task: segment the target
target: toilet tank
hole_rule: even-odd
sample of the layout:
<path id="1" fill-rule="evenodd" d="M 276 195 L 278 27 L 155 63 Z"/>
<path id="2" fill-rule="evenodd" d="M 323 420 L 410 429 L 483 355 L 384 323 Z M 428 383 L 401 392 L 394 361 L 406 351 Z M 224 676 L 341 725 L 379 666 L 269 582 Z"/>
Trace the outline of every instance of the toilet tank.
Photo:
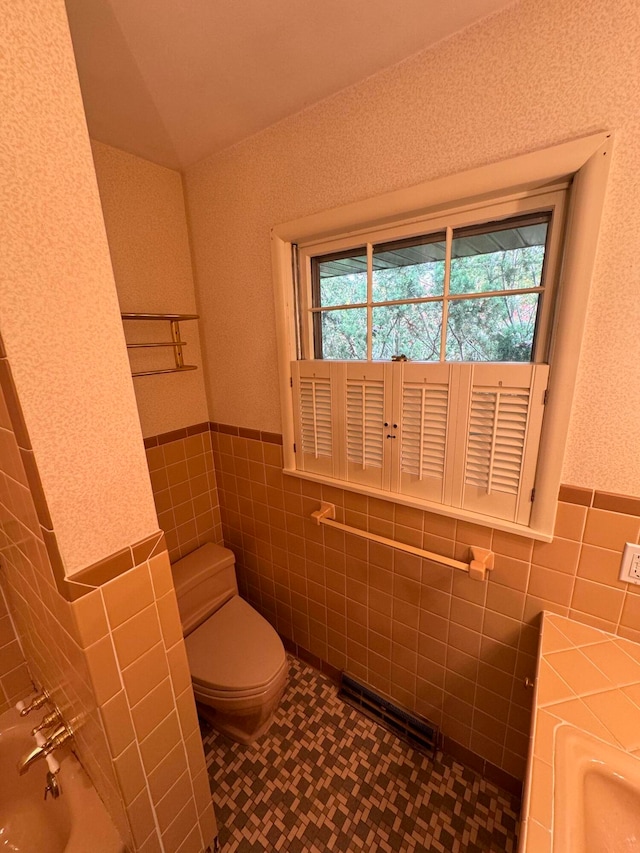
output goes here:
<path id="1" fill-rule="evenodd" d="M 172 565 L 172 571 L 184 636 L 196 628 L 238 592 L 235 570 L 235 557 L 232 551 L 216 544 L 207 543 Z"/>

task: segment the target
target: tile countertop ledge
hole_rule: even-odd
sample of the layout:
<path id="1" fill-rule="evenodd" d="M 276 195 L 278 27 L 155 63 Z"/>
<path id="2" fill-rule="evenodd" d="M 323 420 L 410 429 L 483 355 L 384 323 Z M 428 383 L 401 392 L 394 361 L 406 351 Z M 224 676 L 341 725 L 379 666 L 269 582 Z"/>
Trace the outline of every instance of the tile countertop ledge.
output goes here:
<path id="1" fill-rule="evenodd" d="M 542 618 L 531 737 L 522 814 L 519 853 L 551 853 L 553 833 L 554 751 L 555 736 L 559 727 L 568 724 L 608 744 L 640 757 L 640 645 L 570 619 L 544 611 Z"/>

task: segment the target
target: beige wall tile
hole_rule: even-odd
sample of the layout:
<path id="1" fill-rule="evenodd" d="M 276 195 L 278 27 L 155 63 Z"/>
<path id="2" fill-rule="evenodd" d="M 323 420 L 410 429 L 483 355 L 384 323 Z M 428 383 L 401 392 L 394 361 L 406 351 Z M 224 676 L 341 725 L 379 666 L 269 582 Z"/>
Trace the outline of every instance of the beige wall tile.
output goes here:
<path id="1" fill-rule="evenodd" d="M 132 569 L 101 587 L 108 620 L 112 629 L 126 621 L 152 603 L 154 599 L 154 595 L 147 564 L 146 563 Z"/>
<path id="2" fill-rule="evenodd" d="M 183 642 L 179 642 L 167 651 L 167 658 L 169 665 L 174 694 L 178 695 L 191 686 L 191 677 L 188 660 L 185 647 Z"/>
<path id="3" fill-rule="evenodd" d="M 534 543 L 531 539 L 506 532 L 496 530 L 493 532 L 492 545 L 493 550 L 498 554 L 525 562 L 529 562 L 531 558 Z"/>
<path id="4" fill-rule="evenodd" d="M 175 819 L 163 833 L 163 842 L 166 853 L 171 853 L 176 852 L 183 847 L 185 840 L 192 832 L 197 823 L 197 816 L 195 806 L 192 798 L 183 808 Z"/>
<path id="5" fill-rule="evenodd" d="M 623 589 L 624 585 L 618 580 L 621 558 L 620 551 L 611 550 L 583 543 L 578 566 L 578 575 L 583 578 Z"/>
<path id="6" fill-rule="evenodd" d="M 186 771 L 174 781 L 164 796 L 156 805 L 156 812 L 160 828 L 163 833 L 167 828 L 175 819 L 187 803 L 191 802 L 194 807 L 193 812 L 193 820 L 190 825 L 189 829 L 194 825 L 196 816 L 195 807 L 193 803 L 192 781 L 188 772 Z"/>
<path id="7" fill-rule="evenodd" d="M 124 691 L 120 691 L 100 708 L 100 712 L 111 751 L 111 756 L 114 758 L 120 755 L 134 740 L 135 736 L 128 704 Z"/>
<path id="8" fill-rule="evenodd" d="M 160 641 L 161 637 L 156 607 L 153 605 L 146 608 L 123 624 L 113 630 L 113 638 L 119 663 L 123 670 Z"/>
<path id="9" fill-rule="evenodd" d="M 105 636 L 108 632 L 109 628 L 101 595 L 99 589 L 82 597 L 73 603 L 72 608 L 75 619 L 78 639 L 81 646 L 85 648 Z"/>
<path id="10" fill-rule="evenodd" d="M 170 680 L 166 679 L 162 682 L 133 707 L 131 711 L 135 730 L 138 740 L 141 741 L 171 713 L 175 706 Z"/>
<path id="11" fill-rule="evenodd" d="M 575 583 L 571 604 L 573 609 L 588 614 L 598 617 L 617 624 L 619 620 L 624 599 L 624 591 L 578 578 Z"/>
<path id="12" fill-rule="evenodd" d="M 195 732 L 199 731 L 195 702 L 192 689 L 190 687 L 176 698 L 176 705 L 183 736 L 186 739 Z"/>
<path id="13" fill-rule="evenodd" d="M 575 504 L 559 502 L 557 512 L 554 532 L 554 536 L 577 541 L 581 541 L 583 534 L 587 511 L 586 507 Z"/>
<path id="14" fill-rule="evenodd" d="M 135 705 L 169 676 L 169 670 L 164 645 L 159 642 L 122 671 L 122 677 L 129 702 L 131 706 Z"/>
<path id="15" fill-rule="evenodd" d="M 114 761 L 115 770 L 125 802 L 128 804 L 134 801 L 145 785 L 145 775 L 140 759 L 138 747 L 137 743 L 132 743 L 129 747 L 122 752 Z"/>
<path id="16" fill-rule="evenodd" d="M 597 509 L 589 509 L 585 528 L 584 539 L 585 543 L 614 550 L 622 550 L 627 541 L 637 542 L 640 529 L 640 518 L 636 516 L 629 516 Z"/>
<path id="17" fill-rule="evenodd" d="M 134 841 L 136 845 L 146 840 L 149 835 L 155 828 L 154 815 L 147 791 L 145 786 L 140 793 L 127 807 L 127 811 Z"/>
<path id="18" fill-rule="evenodd" d="M 529 580 L 528 593 L 533 596 L 565 606 L 570 605 L 574 582 L 574 576 L 561 571 L 547 569 L 537 565 L 532 565 Z"/>
<path id="19" fill-rule="evenodd" d="M 188 765 L 184 745 L 180 743 L 177 744 L 149 775 L 149 786 L 153 800 L 156 803 L 160 802 L 178 778 L 185 774 L 188 769 Z"/>
<path id="20" fill-rule="evenodd" d="M 203 812 L 201 813 L 199 818 L 202 837 L 205 844 L 211 844 L 218 831 L 212 808 L 208 808 Z"/>
<path id="21" fill-rule="evenodd" d="M 193 829 L 187 836 L 178 849 L 177 853 L 199 853 L 199 851 L 203 849 L 203 842 L 199 825 L 196 823 Z"/>
<path id="22" fill-rule="evenodd" d="M 178 719 L 177 712 L 174 711 L 140 743 L 140 750 L 144 767 L 147 773 L 151 772 L 160 762 L 182 739 Z"/>
<path id="23" fill-rule="evenodd" d="M 525 593 L 494 583 L 489 583 L 487 587 L 487 592 L 486 605 L 487 609 L 521 620 L 524 611 Z"/>
<path id="24" fill-rule="evenodd" d="M 533 549 L 532 560 L 534 564 L 570 574 L 574 574 L 577 566 L 580 548 L 580 544 L 572 540 L 556 538 L 551 543 L 541 542 L 535 542 Z"/>
<path id="25" fill-rule="evenodd" d="M 91 645 L 86 651 L 86 659 L 97 703 L 103 705 L 122 689 L 122 685 L 119 668 L 115 658 L 111 637 L 106 637 Z"/>
<path id="26" fill-rule="evenodd" d="M 491 572 L 490 579 L 492 583 L 500 584 L 519 591 L 526 591 L 528 583 L 530 568 L 530 563 L 507 556 L 504 556 L 496 552 L 494 560 L 494 568 Z M 532 542 L 530 550 L 532 550 L 533 544 Z"/>
<path id="27" fill-rule="evenodd" d="M 640 631 L 640 596 L 627 594 L 625 597 L 620 621 L 623 626 Z"/>

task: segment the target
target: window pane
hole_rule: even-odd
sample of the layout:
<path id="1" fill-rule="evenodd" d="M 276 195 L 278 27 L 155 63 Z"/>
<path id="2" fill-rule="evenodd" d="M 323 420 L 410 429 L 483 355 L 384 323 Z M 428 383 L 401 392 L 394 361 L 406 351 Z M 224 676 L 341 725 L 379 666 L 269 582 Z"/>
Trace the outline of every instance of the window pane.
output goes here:
<path id="1" fill-rule="evenodd" d="M 384 359 L 389 360 L 394 355 L 406 355 L 409 359 L 423 361 L 438 361 L 440 354 L 440 348 L 442 321 L 442 302 L 437 302 L 423 303 L 373 308 L 372 356 L 375 360 Z"/>
<path id="2" fill-rule="evenodd" d="M 438 234 L 375 246 L 373 253 L 372 293 L 374 302 L 442 295 L 444 278 L 445 238 L 443 234 Z"/>
<path id="3" fill-rule="evenodd" d="M 446 357 L 447 361 L 505 361 L 530 362 L 536 322 L 539 294 L 522 294 L 485 298 L 462 299 L 450 302 L 447 326 Z"/>
<path id="4" fill-rule="evenodd" d="M 367 308 L 323 311 L 321 315 L 322 335 L 322 357 L 326 359 L 356 359 L 365 360 L 367 356 L 367 339 L 366 335 L 367 323 Z"/>
<path id="5" fill-rule="evenodd" d="M 312 259 L 316 267 L 319 284 L 319 296 L 314 297 L 314 307 L 319 307 L 348 304 L 366 303 L 367 295 L 367 260 L 366 251 L 355 255 L 341 257 L 331 256 L 328 260 Z"/>
<path id="6" fill-rule="evenodd" d="M 483 233 L 463 232 L 453 238 L 450 285 L 450 292 L 455 294 L 540 287 L 548 223 L 544 221 L 512 228 L 505 228 L 490 230 Z"/>

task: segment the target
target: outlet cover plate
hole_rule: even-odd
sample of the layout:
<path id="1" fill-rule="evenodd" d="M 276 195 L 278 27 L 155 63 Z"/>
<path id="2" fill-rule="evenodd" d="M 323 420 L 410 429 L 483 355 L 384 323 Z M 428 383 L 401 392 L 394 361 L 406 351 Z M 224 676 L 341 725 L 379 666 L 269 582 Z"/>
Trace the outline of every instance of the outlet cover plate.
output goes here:
<path id="1" fill-rule="evenodd" d="M 626 543 L 622 558 L 619 579 L 623 581 L 636 584 L 640 584 L 640 544 Z"/>

